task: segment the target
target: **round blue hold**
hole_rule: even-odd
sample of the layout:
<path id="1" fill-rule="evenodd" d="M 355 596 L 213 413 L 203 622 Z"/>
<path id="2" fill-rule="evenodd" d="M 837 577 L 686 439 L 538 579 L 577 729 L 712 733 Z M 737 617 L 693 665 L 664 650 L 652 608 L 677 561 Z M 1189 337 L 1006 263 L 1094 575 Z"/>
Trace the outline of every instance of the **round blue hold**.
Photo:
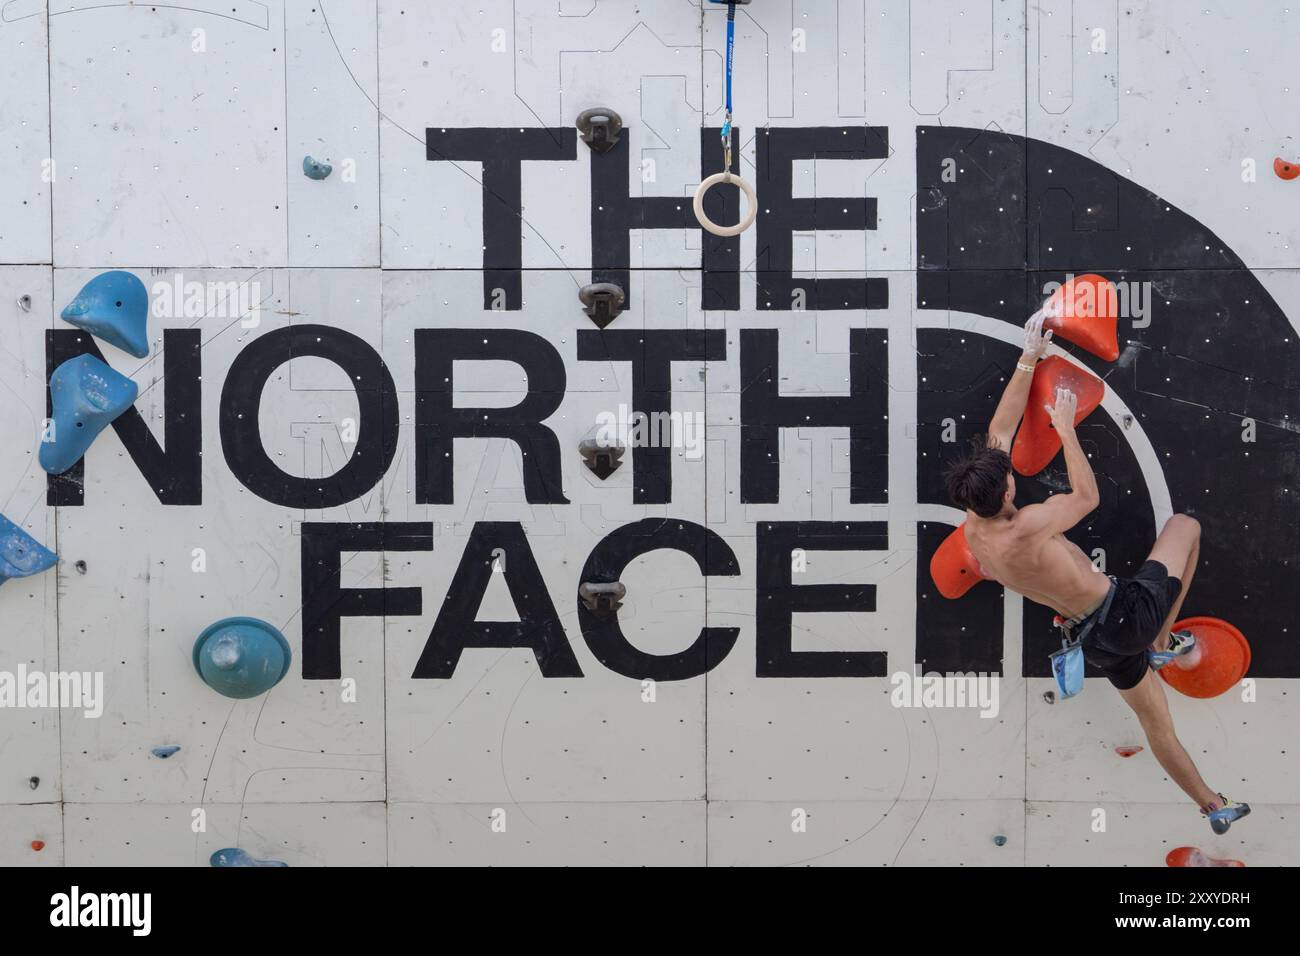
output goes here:
<path id="1" fill-rule="evenodd" d="M 193 651 L 194 665 L 204 683 L 224 696 L 237 699 L 256 697 L 274 687 L 287 673 L 291 660 L 291 651 L 287 641 L 278 629 L 266 622 L 250 617 L 233 617 L 218 621 L 204 630 L 197 639 Z"/>
<path id="2" fill-rule="evenodd" d="M 993 841 L 998 847 L 1005 845 L 1007 842 L 1007 837 L 1003 835 L 997 835 L 993 837 Z"/>

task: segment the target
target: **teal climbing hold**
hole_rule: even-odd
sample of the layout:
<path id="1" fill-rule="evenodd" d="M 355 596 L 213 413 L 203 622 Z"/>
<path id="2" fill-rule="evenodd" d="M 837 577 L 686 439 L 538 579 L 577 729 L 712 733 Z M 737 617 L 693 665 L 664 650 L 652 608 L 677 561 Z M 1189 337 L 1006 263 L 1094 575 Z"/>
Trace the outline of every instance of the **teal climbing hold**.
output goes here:
<path id="1" fill-rule="evenodd" d="M 135 383 L 94 356 L 83 354 L 67 361 L 56 368 L 50 379 L 53 413 L 50 429 L 41 444 L 39 459 L 42 468 L 52 474 L 63 474 L 79 461 L 99 434 L 134 403 L 139 389 Z"/>
<path id="2" fill-rule="evenodd" d="M 330 164 L 321 162 L 315 159 L 312 156 L 308 155 L 303 158 L 303 172 L 309 178 L 315 180 L 324 180 L 332 173 L 332 167 Z"/>
<path id="3" fill-rule="evenodd" d="M 62 319 L 121 349 L 138 358 L 146 358 L 149 353 L 147 326 L 149 307 L 148 293 L 142 281 L 132 273 L 115 270 L 100 274 L 88 282 L 61 314 Z"/>
<path id="4" fill-rule="evenodd" d="M 288 867 L 287 863 L 275 860 L 260 860 L 254 858 L 244 850 L 237 848 L 224 848 L 214 852 L 210 858 L 210 866 L 219 868 L 232 867 Z"/>
<path id="5" fill-rule="evenodd" d="M 43 546 L 19 527 L 4 516 L 0 514 L 0 584 L 9 579 L 30 576 L 47 570 L 57 563 L 57 555 Z"/>
<path id="6" fill-rule="evenodd" d="M 233 617 L 218 621 L 204 630 L 197 639 L 193 651 L 194 665 L 204 683 L 224 696 L 237 699 L 246 699 L 260 695 L 275 686 L 287 673 L 291 660 L 291 651 L 287 641 L 278 629 L 266 622 L 248 617 Z"/>

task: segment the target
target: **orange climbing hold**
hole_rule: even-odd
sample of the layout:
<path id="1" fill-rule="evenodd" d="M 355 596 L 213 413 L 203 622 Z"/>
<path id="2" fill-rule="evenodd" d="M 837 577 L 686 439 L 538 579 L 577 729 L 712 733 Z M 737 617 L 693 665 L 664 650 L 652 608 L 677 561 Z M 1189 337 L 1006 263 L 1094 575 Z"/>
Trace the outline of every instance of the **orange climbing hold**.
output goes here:
<path id="1" fill-rule="evenodd" d="M 1115 751 L 1119 756 L 1127 758 L 1143 751 L 1144 747 L 1137 745 L 1122 745 L 1115 747 Z"/>
<path id="2" fill-rule="evenodd" d="M 1102 380 L 1057 355 L 1041 361 L 1035 369 L 1024 419 L 1013 443 L 1011 458 L 1014 469 L 1024 475 L 1033 475 L 1043 470 L 1061 449 L 1061 442 L 1050 422 L 1050 417 L 1045 406 L 1054 405 L 1057 388 L 1069 388 L 1077 396 L 1076 426 L 1100 405 L 1106 389 Z"/>
<path id="3" fill-rule="evenodd" d="M 1197 848 L 1193 847 L 1179 847 L 1170 851 L 1166 857 L 1167 867 L 1246 867 L 1243 861 L 1230 859 L 1219 859 L 1210 857 Z"/>
<path id="4" fill-rule="evenodd" d="M 940 592 L 946 599 L 959 599 L 976 584 L 988 578 L 983 574 L 978 561 L 970 550 L 965 535 L 964 524 L 955 529 L 936 550 L 931 560 L 930 567 L 932 579 Z"/>
<path id="5" fill-rule="evenodd" d="M 1161 668 L 1158 672 L 1165 682 L 1184 695 L 1196 698 L 1212 698 L 1227 692 L 1245 676 L 1251 661 L 1250 647 L 1241 632 L 1226 621 L 1210 617 L 1194 617 L 1175 622 L 1174 631 L 1189 630 L 1195 635 L 1196 645 L 1184 661 L 1177 659 Z"/>
<path id="6" fill-rule="evenodd" d="M 1119 355 L 1117 332 L 1118 312 L 1118 293 L 1112 282 L 1098 275 L 1087 274 L 1068 279 L 1051 297 L 1044 306 L 1044 329 L 1052 331 L 1055 335 L 1079 346 L 1107 361 L 1115 361 Z"/>
<path id="7" fill-rule="evenodd" d="M 1300 164 L 1287 162 L 1279 158 L 1275 158 L 1274 163 L 1274 170 L 1276 175 L 1283 180 L 1292 180 L 1300 176 Z"/>

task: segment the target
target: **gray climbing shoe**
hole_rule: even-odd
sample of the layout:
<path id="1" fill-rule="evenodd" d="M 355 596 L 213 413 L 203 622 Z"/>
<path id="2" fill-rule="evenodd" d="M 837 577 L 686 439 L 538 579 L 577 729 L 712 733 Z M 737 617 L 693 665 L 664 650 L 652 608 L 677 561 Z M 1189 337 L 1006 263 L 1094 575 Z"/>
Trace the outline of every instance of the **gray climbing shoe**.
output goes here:
<path id="1" fill-rule="evenodd" d="M 1185 630 L 1172 633 L 1169 648 L 1164 651 L 1148 651 L 1151 669 L 1159 670 L 1175 660 L 1192 652 L 1196 645 L 1195 635 L 1189 630 Z"/>

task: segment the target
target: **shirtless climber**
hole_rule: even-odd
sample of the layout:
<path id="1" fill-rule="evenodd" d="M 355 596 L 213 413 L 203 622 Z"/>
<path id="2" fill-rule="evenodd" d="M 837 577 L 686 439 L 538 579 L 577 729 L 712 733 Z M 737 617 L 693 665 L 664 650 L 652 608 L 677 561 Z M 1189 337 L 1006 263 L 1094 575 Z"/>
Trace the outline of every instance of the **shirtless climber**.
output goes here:
<path id="1" fill-rule="evenodd" d="M 1156 758 L 1168 774 L 1207 816 L 1215 833 L 1226 833 L 1231 823 L 1250 812 L 1249 806 L 1226 799 L 1207 786 L 1175 733 L 1161 681 L 1152 669 L 1195 664 L 1197 650 L 1191 632 L 1171 633 L 1198 562 L 1201 525 L 1188 515 L 1175 514 L 1163 527 L 1148 558 L 1132 578 L 1105 576 L 1065 534 L 1099 505 L 1096 479 L 1075 433 L 1076 396 L 1068 389 L 1058 389 L 1054 407 L 1046 407 L 1063 445 L 1071 491 L 1019 509 L 1014 503 L 1016 487 L 1008 452 L 1026 406 L 1035 365 L 1047 349 L 1052 333 L 1043 331 L 1041 310 L 1026 323 L 1024 351 L 997 407 L 987 435 L 977 439 L 969 455 L 950 464 L 945 475 L 951 500 L 966 510 L 965 537 L 984 575 L 1032 600 L 1055 609 L 1065 630 L 1082 637 L 1083 657 L 1103 671 L 1137 715 Z"/>

